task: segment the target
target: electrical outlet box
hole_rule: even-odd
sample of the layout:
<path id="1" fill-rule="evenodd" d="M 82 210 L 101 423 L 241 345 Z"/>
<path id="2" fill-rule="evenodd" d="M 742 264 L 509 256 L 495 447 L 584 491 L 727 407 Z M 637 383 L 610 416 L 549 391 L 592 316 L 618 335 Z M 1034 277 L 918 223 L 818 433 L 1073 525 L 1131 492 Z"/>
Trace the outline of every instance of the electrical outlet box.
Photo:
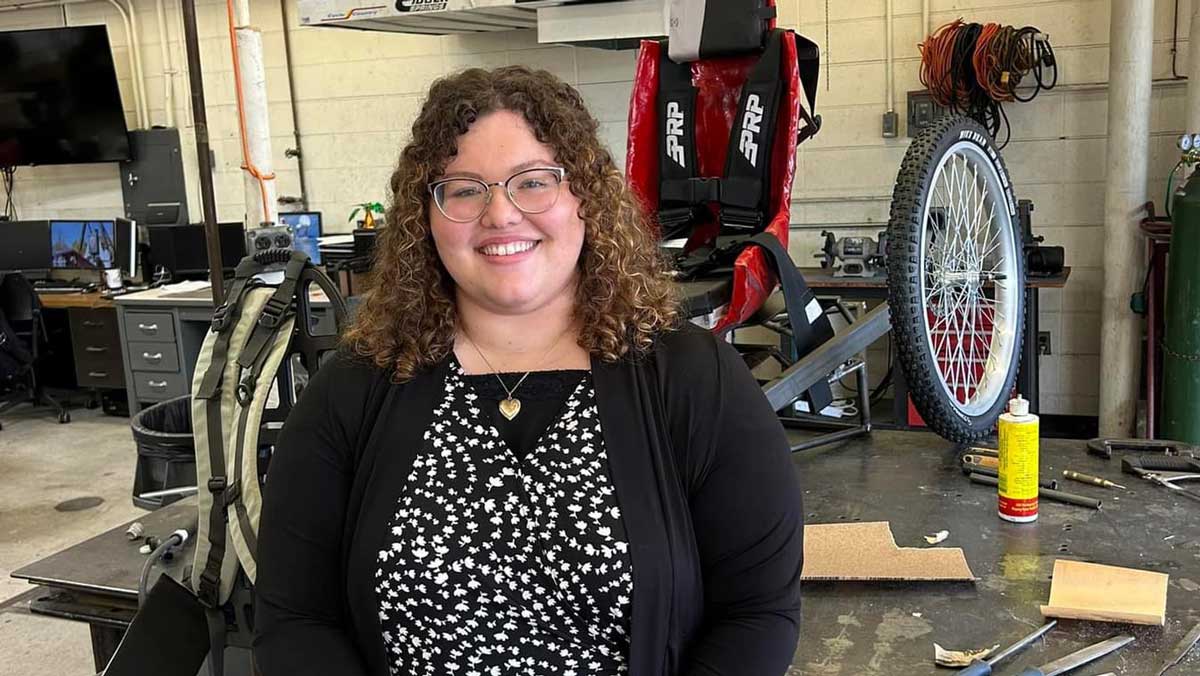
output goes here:
<path id="1" fill-rule="evenodd" d="M 934 101 L 927 90 L 918 90 L 907 92 L 907 135 L 911 138 L 917 136 L 921 130 L 949 112 L 947 108 Z"/>
<path id="2" fill-rule="evenodd" d="M 885 138 L 895 138 L 898 134 L 898 114 L 894 111 L 888 111 L 883 114 L 882 123 L 882 136 Z"/>
<path id="3" fill-rule="evenodd" d="M 1040 355 L 1052 355 L 1051 334 L 1049 331 L 1039 331 L 1037 337 L 1037 350 Z"/>

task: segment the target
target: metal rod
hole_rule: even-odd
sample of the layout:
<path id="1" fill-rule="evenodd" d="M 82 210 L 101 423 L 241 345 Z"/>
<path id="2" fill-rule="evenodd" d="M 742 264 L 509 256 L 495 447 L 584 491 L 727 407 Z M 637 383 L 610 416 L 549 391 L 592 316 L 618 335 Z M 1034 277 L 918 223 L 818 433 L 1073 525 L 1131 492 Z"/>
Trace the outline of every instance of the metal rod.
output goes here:
<path id="1" fill-rule="evenodd" d="M 207 253 L 210 270 L 212 299 L 216 308 L 224 302 L 224 276 L 219 233 L 216 214 L 210 151 L 196 18 L 195 0 L 181 0 L 182 4 L 186 49 L 199 174 Z"/>
<path id="2" fill-rule="evenodd" d="M 301 135 L 298 123 L 299 116 L 296 101 L 293 67 L 293 53 L 290 32 L 290 25 L 286 7 L 288 0 L 280 0 L 280 9 L 283 28 L 283 37 L 285 52 L 285 69 L 289 92 L 289 103 L 292 117 L 295 157 L 299 183 L 301 205 L 303 210 L 308 211 L 308 196 L 306 187 L 304 165 L 304 157 L 301 144 Z"/>
<path id="3" fill-rule="evenodd" d="M 791 451 L 794 453 L 843 440 L 868 433 L 868 429 L 862 426 L 849 429 L 827 433 L 814 438 L 805 440 L 791 446 Z"/>
<path id="4" fill-rule="evenodd" d="M 1052 501 L 1100 510 L 1102 504 L 1100 500 L 1047 488 L 1039 487 L 1039 497 Z M 971 482 L 984 485 L 993 486 L 998 486 L 998 478 L 985 475 L 974 471 L 969 477 Z"/>
<path id="5" fill-rule="evenodd" d="M 1042 636 L 1057 625 L 1057 620 L 1052 620 L 1032 633 L 1013 644 L 1004 650 L 988 659 L 987 663 L 994 666 L 1030 644 Z"/>

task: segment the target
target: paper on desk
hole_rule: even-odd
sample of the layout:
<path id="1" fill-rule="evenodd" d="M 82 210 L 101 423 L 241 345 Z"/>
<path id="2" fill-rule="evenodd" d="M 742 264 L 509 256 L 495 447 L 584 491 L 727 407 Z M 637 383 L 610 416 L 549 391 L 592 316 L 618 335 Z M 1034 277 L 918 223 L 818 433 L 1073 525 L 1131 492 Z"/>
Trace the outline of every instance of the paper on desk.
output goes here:
<path id="1" fill-rule="evenodd" d="M 169 294 L 190 292 L 198 290 L 209 289 L 211 284 L 207 281 L 199 280 L 189 280 L 165 285 L 158 287 L 161 292 Z"/>
<path id="2" fill-rule="evenodd" d="M 333 245 L 352 244 L 354 240 L 354 234 L 338 234 L 318 237 L 318 241 L 319 245 Z"/>

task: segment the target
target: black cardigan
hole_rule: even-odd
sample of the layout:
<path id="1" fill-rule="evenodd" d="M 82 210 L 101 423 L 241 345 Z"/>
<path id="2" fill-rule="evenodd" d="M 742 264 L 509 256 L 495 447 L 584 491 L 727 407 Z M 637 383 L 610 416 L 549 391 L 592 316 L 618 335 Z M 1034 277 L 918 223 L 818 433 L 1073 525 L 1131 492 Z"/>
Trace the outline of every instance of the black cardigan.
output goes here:
<path id="1" fill-rule="evenodd" d="M 803 517 L 799 484 L 782 427 L 736 350 L 701 329 L 690 326 L 664 335 L 647 357 L 613 363 L 593 359 L 593 379 L 612 479 L 625 521 L 634 571 L 629 666 L 631 676 L 722 675 L 780 676 L 791 663 L 799 631 Z M 341 356 L 321 369 L 289 416 L 272 461 L 264 497 L 257 570 L 254 657 L 263 676 L 389 675 L 373 583 L 378 553 L 421 440 L 442 389 L 448 361 L 401 386 L 390 382 L 388 372 Z"/>

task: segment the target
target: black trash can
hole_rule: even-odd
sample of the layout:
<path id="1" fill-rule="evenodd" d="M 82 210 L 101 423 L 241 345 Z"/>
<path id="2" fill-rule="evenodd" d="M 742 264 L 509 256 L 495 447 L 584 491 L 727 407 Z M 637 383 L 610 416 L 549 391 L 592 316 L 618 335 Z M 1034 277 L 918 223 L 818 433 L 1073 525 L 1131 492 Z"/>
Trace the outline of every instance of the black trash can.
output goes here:
<path id="1" fill-rule="evenodd" d="M 148 493 L 176 488 L 195 487 L 196 473 L 191 414 L 191 395 L 185 395 L 144 408 L 132 419 L 131 426 L 137 449 L 137 460 L 133 490 L 133 505 L 144 509 L 153 510 L 185 497 L 190 493 L 144 497 Z"/>

